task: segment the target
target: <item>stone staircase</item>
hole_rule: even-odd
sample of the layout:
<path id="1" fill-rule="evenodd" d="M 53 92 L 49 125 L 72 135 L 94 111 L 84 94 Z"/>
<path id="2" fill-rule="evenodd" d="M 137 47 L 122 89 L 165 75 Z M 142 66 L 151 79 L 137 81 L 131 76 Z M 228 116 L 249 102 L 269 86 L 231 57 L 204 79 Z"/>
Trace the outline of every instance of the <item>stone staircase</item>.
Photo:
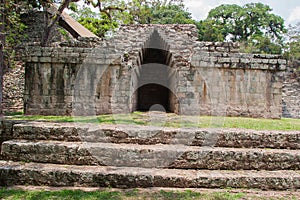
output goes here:
<path id="1" fill-rule="evenodd" d="M 0 185 L 14 185 L 73 186 L 94 187 L 115 187 L 119 188 L 152 187 L 205 188 L 254 188 L 268 190 L 295 190 L 300 189 L 300 132 L 270 131 L 260 131 L 233 129 L 225 129 L 168 128 L 125 125 L 105 125 L 70 123 L 28 122 L 14 124 L 9 137 L 2 143 L 1 150 L 0 173 Z M 10 128 L 1 130 L 8 132 Z"/>

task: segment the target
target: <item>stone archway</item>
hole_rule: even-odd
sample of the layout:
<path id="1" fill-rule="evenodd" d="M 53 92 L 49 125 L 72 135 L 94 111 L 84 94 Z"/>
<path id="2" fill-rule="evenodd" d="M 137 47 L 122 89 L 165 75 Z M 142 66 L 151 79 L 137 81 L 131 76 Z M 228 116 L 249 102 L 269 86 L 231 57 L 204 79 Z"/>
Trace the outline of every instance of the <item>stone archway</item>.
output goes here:
<path id="1" fill-rule="evenodd" d="M 137 83 L 138 81 L 136 109 L 140 111 L 147 111 L 155 109 L 154 105 L 158 105 L 164 108 L 165 111 L 171 112 L 175 112 L 175 105 L 177 101 L 176 96 L 174 93 L 174 70 L 170 66 L 170 62 L 171 54 L 168 49 L 168 45 L 166 43 L 161 37 L 156 30 L 155 30 L 147 42 L 145 46 L 142 50 L 141 57 L 141 66 L 138 67 L 138 70 Z"/>
<path id="2" fill-rule="evenodd" d="M 143 86 L 138 89 L 138 110 L 143 111 L 147 111 L 151 109 L 151 107 L 152 107 L 157 104 L 160 105 L 165 108 L 166 111 L 170 111 L 169 108 L 170 108 L 169 103 L 170 103 L 169 98 L 169 94 L 170 92 L 168 88 L 158 84 L 153 83 L 151 84 L 147 84 Z"/>

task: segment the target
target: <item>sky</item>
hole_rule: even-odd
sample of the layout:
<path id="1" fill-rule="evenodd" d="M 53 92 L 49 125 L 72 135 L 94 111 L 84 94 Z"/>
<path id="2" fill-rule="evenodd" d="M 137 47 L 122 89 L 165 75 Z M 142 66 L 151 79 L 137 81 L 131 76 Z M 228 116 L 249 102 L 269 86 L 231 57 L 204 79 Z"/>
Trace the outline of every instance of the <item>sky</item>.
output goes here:
<path id="1" fill-rule="evenodd" d="M 184 3 L 188 9 L 188 11 L 192 13 L 192 17 L 198 20 L 202 20 L 206 18 L 208 13 L 211 9 L 216 7 L 222 4 L 232 4 L 243 5 L 247 3 L 256 3 L 258 2 L 269 5 L 273 10 L 273 13 L 280 16 L 285 19 L 286 25 L 291 24 L 295 24 L 300 21 L 300 0 L 263 0 L 259 1 L 251 0 L 184 0 Z"/>

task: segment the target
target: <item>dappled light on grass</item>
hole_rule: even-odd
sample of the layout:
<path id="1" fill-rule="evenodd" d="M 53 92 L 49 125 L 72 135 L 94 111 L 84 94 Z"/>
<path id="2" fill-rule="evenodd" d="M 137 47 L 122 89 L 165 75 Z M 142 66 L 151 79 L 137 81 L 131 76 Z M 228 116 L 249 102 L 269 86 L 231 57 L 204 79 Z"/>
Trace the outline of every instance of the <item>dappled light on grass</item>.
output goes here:
<path id="1" fill-rule="evenodd" d="M 259 119 L 253 118 L 231 117 L 200 116 L 183 116 L 177 115 L 173 113 L 167 113 L 165 119 L 164 123 L 158 122 L 151 120 L 151 115 L 147 112 L 136 112 L 128 114 L 111 114 L 95 116 L 27 116 L 21 115 L 11 116 L 7 116 L 6 119 L 21 120 L 47 121 L 54 122 L 69 122 L 88 123 L 111 124 L 124 124 L 135 125 L 154 126 L 158 126 L 180 128 L 240 128 L 244 129 L 265 130 L 300 130 L 300 119 L 287 119 L 287 118 L 272 120 L 274 119 Z"/>
<path id="2" fill-rule="evenodd" d="M 158 199 L 165 200 L 190 200 L 194 199 L 205 200 L 209 199 L 214 200 L 237 200 L 242 198 L 246 195 L 242 193 L 218 192 L 211 192 L 201 193 L 188 190 L 180 192 L 181 191 L 167 191 L 163 190 L 157 191 L 139 191 L 138 189 L 124 190 L 115 191 L 108 189 L 87 192 L 79 190 L 62 190 L 52 191 L 36 190 L 28 191 L 20 190 L 0 189 L 0 199 L 10 199 L 19 200 L 28 199 L 33 200 L 66 199 L 78 200 L 82 199 L 91 200 L 122 200 L 145 199 L 154 200 Z"/>

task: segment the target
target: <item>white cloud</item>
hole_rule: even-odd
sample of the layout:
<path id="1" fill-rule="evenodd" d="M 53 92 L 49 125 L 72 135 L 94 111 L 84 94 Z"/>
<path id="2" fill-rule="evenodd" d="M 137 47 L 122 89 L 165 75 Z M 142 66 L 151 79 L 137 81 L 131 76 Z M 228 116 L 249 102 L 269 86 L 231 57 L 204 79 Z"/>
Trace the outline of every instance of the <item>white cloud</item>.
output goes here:
<path id="1" fill-rule="evenodd" d="M 225 0 L 227 1 L 221 0 L 212 1 L 202 0 L 184 0 L 185 4 L 189 11 L 190 12 L 192 13 L 192 16 L 194 19 L 201 20 L 205 19 L 207 16 L 209 11 L 214 8 L 222 4 L 237 4 L 241 5 L 241 1 L 239 0 Z"/>
<path id="2" fill-rule="evenodd" d="M 298 6 L 294 8 L 289 16 L 287 20 L 288 23 L 300 22 L 300 6 Z"/>
<path id="3" fill-rule="evenodd" d="M 192 15 L 193 18 L 198 20 L 206 18 L 206 16 L 210 9 L 209 7 L 210 7 L 205 1 L 199 0 L 186 0 L 185 3 L 190 13 L 191 11 Z"/>

